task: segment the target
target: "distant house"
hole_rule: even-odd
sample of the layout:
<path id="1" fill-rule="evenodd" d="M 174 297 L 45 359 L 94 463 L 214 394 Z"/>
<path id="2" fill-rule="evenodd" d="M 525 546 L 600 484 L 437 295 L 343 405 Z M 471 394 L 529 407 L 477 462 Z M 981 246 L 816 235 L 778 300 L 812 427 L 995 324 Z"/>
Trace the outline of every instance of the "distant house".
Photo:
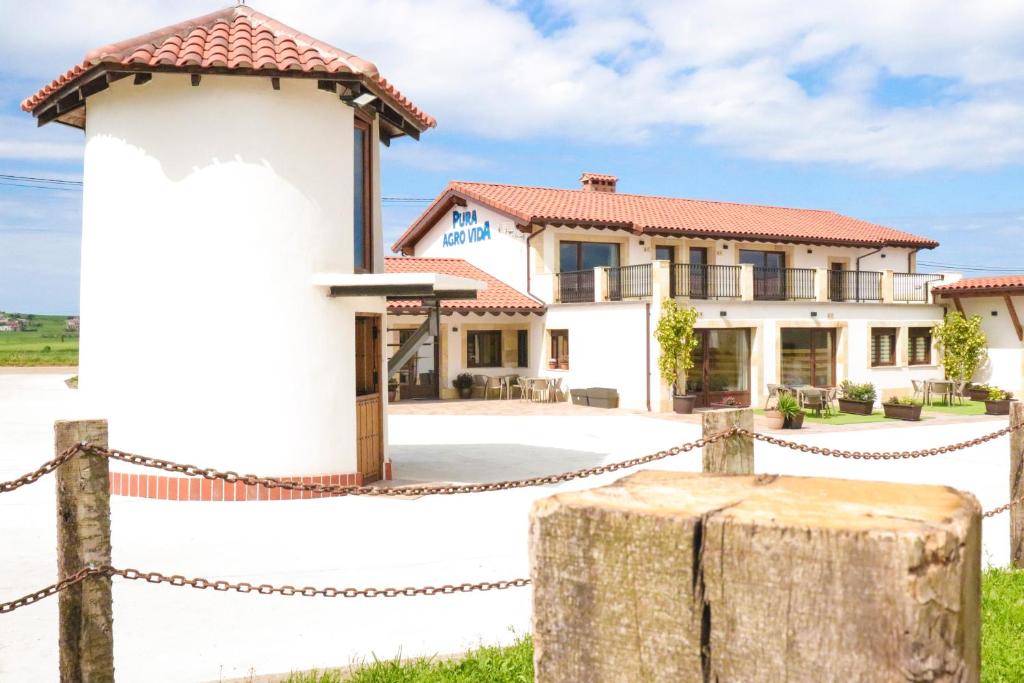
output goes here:
<path id="1" fill-rule="evenodd" d="M 66 331 L 73 331 L 77 332 L 80 328 L 80 317 L 75 316 L 69 317 L 66 321 Z"/>
<path id="2" fill-rule="evenodd" d="M 4 316 L 0 316 L 0 332 L 12 332 L 21 331 L 25 329 L 27 325 L 27 321 L 23 319 L 12 318 Z"/>

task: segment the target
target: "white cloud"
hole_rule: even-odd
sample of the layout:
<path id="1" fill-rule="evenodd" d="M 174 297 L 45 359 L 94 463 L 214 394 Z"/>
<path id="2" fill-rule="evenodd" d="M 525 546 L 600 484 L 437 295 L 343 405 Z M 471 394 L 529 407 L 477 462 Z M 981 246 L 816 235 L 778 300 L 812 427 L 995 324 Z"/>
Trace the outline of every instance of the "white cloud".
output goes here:
<path id="1" fill-rule="evenodd" d="M 385 164 L 396 163 L 407 167 L 426 171 L 441 172 L 452 174 L 457 174 L 462 171 L 482 168 L 492 165 L 492 161 L 488 159 L 455 151 L 450 149 L 436 146 L 427 141 L 423 141 L 418 144 L 396 144 L 382 152 Z"/>
<path id="2" fill-rule="evenodd" d="M 800 162 L 836 162 L 882 169 L 973 168 L 1019 163 L 1024 151 L 1024 45 L 1018 28 L 1024 24 L 1024 3 L 950 0 L 837 0 L 805 4 L 778 0 L 647 0 L 630 4 L 600 0 L 551 0 L 544 14 L 554 28 L 538 29 L 517 3 L 464 0 L 349 2 L 264 0 L 256 8 L 377 63 L 383 73 L 437 119 L 444 130 L 514 139 L 533 136 L 567 137 L 602 144 L 643 142 L 665 126 L 693 128 L 700 140 L 743 156 Z M 163 3 L 152 0 L 115 0 L 103 3 L 65 0 L 29 5 L 0 0 L 12 6 L 0 28 L 0 62 L 20 76 L 46 81 L 76 62 L 87 49 L 210 10 L 206 1 Z M 957 97 L 924 106 L 896 107 L 879 105 L 874 90 L 886 74 L 902 77 L 933 76 L 952 81 Z M 827 74 L 820 90 L 809 96 L 789 74 L 839 59 L 842 65 Z"/>

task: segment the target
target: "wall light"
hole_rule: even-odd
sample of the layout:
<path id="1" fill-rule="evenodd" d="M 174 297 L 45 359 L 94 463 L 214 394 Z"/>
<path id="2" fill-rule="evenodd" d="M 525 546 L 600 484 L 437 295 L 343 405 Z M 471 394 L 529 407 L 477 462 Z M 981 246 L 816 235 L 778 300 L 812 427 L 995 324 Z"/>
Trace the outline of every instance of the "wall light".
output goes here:
<path id="1" fill-rule="evenodd" d="M 369 92 L 364 92 L 352 100 L 353 104 L 360 107 L 364 107 L 372 103 L 377 100 L 377 96 Z"/>
<path id="2" fill-rule="evenodd" d="M 727 312 L 725 311 L 720 311 L 720 317 L 725 317 L 727 316 Z"/>
<path id="3" fill-rule="evenodd" d="M 817 318 L 818 317 L 818 313 L 816 311 L 812 311 L 809 315 L 813 318 Z"/>

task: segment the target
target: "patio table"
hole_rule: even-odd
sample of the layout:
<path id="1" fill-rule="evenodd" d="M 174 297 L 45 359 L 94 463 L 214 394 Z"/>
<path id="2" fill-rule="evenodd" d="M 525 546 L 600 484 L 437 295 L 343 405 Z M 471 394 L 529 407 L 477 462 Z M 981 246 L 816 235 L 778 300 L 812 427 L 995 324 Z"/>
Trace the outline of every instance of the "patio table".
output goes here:
<path id="1" fill-rule="evenodd" d="M 937 392 L 943 395 L 946 401 L 947 405 L 952 405 L 952 401 L 954 392 L 954 383 L 950 380 L 926 380 L 925 387 L 925 400 L 929 405 L 933 405 L 932 398 L 933 393 Z"/>

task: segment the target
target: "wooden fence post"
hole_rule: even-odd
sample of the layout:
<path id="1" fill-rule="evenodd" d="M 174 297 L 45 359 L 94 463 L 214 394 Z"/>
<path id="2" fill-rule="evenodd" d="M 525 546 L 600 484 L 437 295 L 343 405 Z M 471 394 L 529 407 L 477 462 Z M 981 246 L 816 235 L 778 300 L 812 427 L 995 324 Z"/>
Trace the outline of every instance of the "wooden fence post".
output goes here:
<path id="1" fill-rule="evenodd" d="M 58 569 L 59 579 L 90 565 L 111 565 L 110 509 L 108 461 L 105 457 L 82 454 L 58 468 L 56 472 L 57 501 Z M 101 576 L 91 576 L 59 594 L 59 661 L 61 683 L 110 683 L 114 682 L 111 578 Z M 55 450 L 58 454 L 77 443 L 88 442 L 105 448 L 108 444 L 107 423 L 104 419 L 83 421 L 59 421 L 55 423 Z"/>
<path id="2" fill-rule="evenodd" d="M 1010 501 L 1016 500 L 1024 497 L 1024 429 L 1017 429 L 1011 433 L 1010 444 Z M 1011 505 L 1009 512 L 1010 516 L 1010 557 L 1011 565 L 1020 569 L 1024 569 L 1024 501 Z M 1024 403 L 1017 401 L 1009 403 L 1011 407 L 1009 425 L 1015 425 L 1024 424 Z"/>
<path id="3" fill-rule="evenodd" d="M 975 497 L 948 487 L 777 476 L 739 476 L 643 471 L 602 488 L 562 493 L 533 503 L 530 532 L 535 680 L 539 683 L 599 683 L 611 681 L 955 681 L 978 683 L 980 666 L 981 509 Z"/>
<path id="4" fill-rule="evenodd" d="M 735 434 L 727 438 L 708 445 L 703 448 L 702 466 L 703 472 L 733 474 L 754 474 L 754 447 L 752 438 L 744 434 Z M 740 427 L 749 431 L 753 431 L 753 411 L 749 407 L 744 409 L 707 411 L 702 414 L 703 437 L 708 437 L 735 427 Z"/>

